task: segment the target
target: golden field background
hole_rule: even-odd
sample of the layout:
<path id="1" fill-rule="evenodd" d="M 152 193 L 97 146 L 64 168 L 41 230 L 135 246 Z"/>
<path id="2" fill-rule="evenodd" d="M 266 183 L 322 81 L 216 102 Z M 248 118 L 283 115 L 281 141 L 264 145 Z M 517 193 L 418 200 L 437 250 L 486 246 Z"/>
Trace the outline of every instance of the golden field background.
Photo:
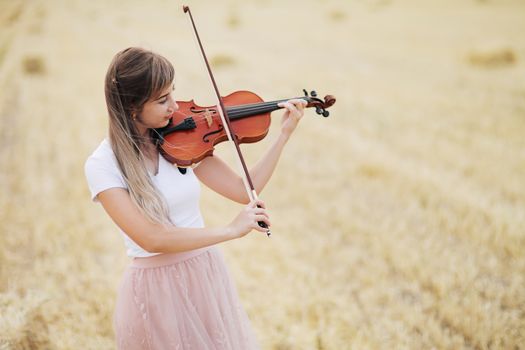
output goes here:
<path id="1" fill-rule="evenodd" d="M 222 245 L 245 306 L 264 349 L 525 349 L 525 4 L 521 1 L 414 0 L 312 1 L 230 0 L 221 2 L 189 1 L 222 94 L 242 89 L 252 90 L 269 100 L 297 96 L 305 88 L 339 98 L 327 120 L 309 110 L 282 157 L 272 181 L 261 195 L 272 213 L 272 239 L 256 234 Z M 214 104 L 213 95 L 180 1 L 0 1 L 0 349 L 113 349 L 112 315 L 116 289 L 127 260 L 120 235 L 100 207 L 90 202 L 82 164 L 107 132 L 102 78 L 114 53 L 128 46 L 144 46 L 164 55 L 176 65 L 176 98 L 206 105 Z M 240 207 L 204 190 L 202 208 L 208 226 L 227 225 Z M 243 146 L 248 164 L 253 164 L 279 130 L 277 112 L 269 137 L 258 144 Z M 235 166 L 227 144 L 221 144 L 216 151 Z"/>

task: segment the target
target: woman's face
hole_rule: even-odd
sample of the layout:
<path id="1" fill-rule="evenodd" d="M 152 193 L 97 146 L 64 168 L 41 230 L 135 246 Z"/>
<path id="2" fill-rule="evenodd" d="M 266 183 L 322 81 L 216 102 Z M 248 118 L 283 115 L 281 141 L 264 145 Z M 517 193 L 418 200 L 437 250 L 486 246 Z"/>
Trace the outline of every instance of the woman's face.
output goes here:
<path id="1" fill-rule="evenodd" d="M 142 111 L 137 116 L 136 121 L 142 129 L 158 128 L 165 127 L 169 122 L 169 120 L 174 112 L 178 110 L 179 107 L 173 97 L 172 93 L 174 89 L 174 85 L 171 85 L 164 89 L 157 98 L 148 100 L 143 106 Z"/>

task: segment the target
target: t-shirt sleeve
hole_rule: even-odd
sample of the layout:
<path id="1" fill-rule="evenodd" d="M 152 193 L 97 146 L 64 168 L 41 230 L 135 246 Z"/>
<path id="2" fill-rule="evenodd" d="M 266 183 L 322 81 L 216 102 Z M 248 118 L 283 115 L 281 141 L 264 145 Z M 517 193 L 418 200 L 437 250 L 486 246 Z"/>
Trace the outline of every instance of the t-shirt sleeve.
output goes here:
<path id="1" fill-rule="evenodd" d="M 105 190 L 112 188 L 123 188 L 127 189 L 127 186 L 120 172 L 116 163 L 111 159 L 106 159 L 92 156 L 86 160 L 84 169 L 89 189 L 91 193 L 91 197 L 93 201 L 98 202 L 97 195 Z"/>

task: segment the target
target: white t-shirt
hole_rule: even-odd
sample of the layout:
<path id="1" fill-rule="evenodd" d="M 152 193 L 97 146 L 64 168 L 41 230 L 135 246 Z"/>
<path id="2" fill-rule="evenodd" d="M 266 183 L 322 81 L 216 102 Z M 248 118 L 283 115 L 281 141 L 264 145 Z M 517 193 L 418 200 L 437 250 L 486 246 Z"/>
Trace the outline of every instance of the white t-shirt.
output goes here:
<path id="1" fill-rule="evenodd" d="M 158 174 L 150 175 L 154 184 L 164 196 L 168 205 L 171 222 L 178 227 L 205 227 L 199 206 L 200 190 L 200 184 L 192 169 L 188 167 L 185 174 L 181 173 L 178 168 L 167 161 L 159 154 Z M 98 202 L 97 196 L 100 192 L 112 188 L 122 188 L 127 189 L 127 187 L 108 139 L 104 139 L 98 147 L 88 158 L 85 164 L 85 173 L 93 201 Z M 128 256 L 133 257 L 146 257 L 160 254 L 147 252 L 132 240 L 125 232 L 121 231 L 123 234 Z"/>

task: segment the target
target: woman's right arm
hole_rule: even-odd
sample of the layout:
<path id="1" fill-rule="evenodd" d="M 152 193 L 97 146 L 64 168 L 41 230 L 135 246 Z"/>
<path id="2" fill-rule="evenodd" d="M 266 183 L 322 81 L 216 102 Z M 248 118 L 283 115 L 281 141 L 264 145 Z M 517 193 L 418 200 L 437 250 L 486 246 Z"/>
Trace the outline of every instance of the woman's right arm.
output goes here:
<path id="1" fill-rule="evenodd" d="M 254 230 L 266 233 L 266 229 L 260 227 L 256 222 L 263 221 L 270 227 L 269 217 L 262 201 L 252 201 L 243 209 L 231 223 L 226 226 L 217 228 L 186 228 L 153 223 L 144 216 L 132 201 L 128 192 L 122 188 L 111 188 L 101 192 L 97 196 L 105 210 L 115 223 L 136 243 L 143 249 L 151 253 L 170 253 L 181 252 L 200 248 L 241 237 Z M 263 207 L 258 209 L 257 205 Z"/>

